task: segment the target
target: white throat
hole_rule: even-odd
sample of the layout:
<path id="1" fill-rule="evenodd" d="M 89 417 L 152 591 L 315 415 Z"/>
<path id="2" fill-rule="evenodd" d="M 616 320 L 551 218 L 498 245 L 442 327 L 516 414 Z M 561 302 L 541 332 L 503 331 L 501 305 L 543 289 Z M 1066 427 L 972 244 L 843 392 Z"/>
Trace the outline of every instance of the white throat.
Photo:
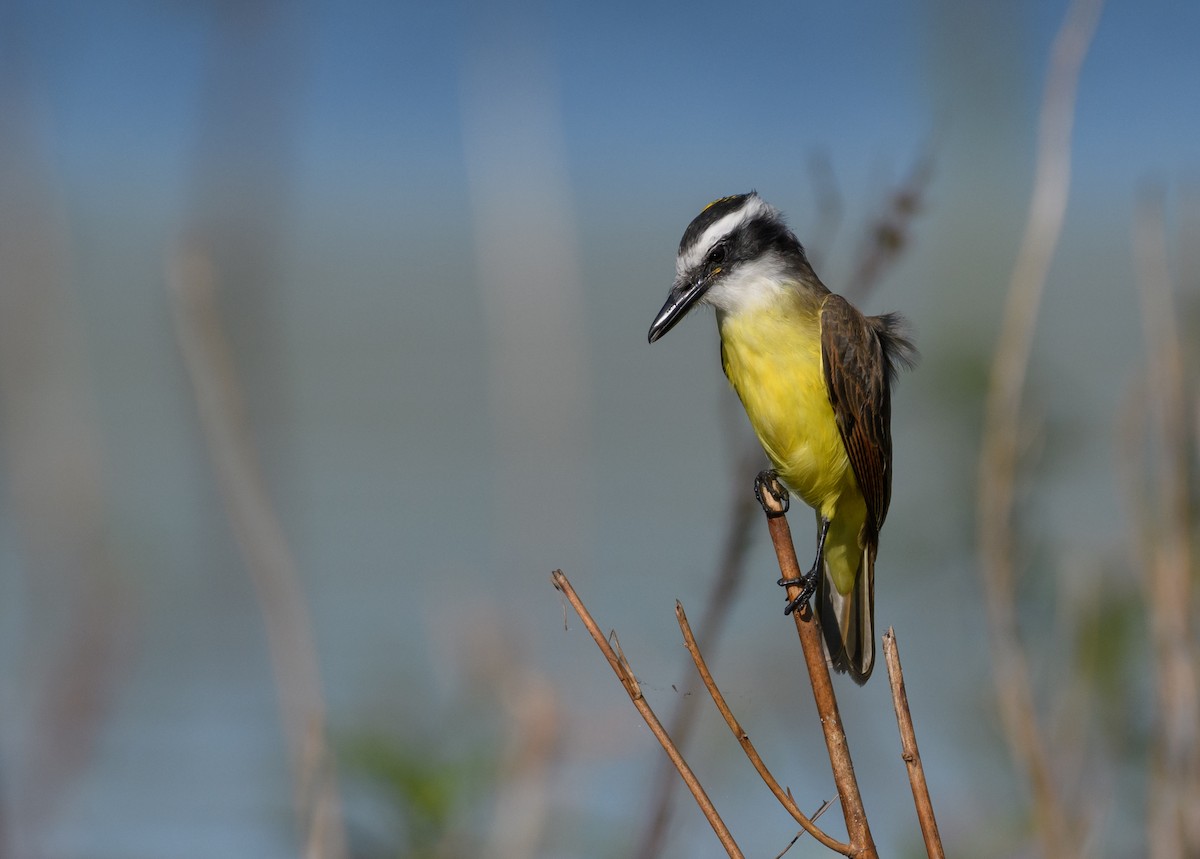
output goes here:
<path id="1" fill-rule="evenodd" d="M 782 297 L 795 290 L 796 281 L 784 260 L 772 254 L 762 258 L 739 263 L 734 271 L 718 280 L 700 299 L 700 303 L 711 305 L 723 313 L 735 315 L 776 302 Z"/>

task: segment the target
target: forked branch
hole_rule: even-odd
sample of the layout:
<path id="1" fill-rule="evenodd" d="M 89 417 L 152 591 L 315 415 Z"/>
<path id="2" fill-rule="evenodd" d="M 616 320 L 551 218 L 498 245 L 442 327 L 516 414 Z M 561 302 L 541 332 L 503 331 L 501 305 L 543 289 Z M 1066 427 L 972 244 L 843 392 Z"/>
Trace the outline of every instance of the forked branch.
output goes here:
<path id="1" fill-rule="evenodd" d="M 708 691 L 722 716 L 754 767 L 777 799 L 801 826 L 819 842 L 830 849 L 847 856 L 854 855 L 852 846 L 838 841 L 817 827 L 813 821 L 801 811 L 790 794 L 782 788 L 766 766 L 746 733 L 733 714 L 711 675 L 691 629 L 682 605 L 677 600 L 676 615 L 685 639 L 685 644 Z"/>
<path id="2" fill-rule="evenodd" d="M 860 859 L 877 859 L 878 855 L 868 824 L 828 668 L 819 621 L 807 603 L 793 613 L 812 688 L 850 841 L 844 844 L 826 833 L 799 809 L 790 793 L 779 785 L 729 707 L 711 675 L 681 604 L 676 602 L 676 613 L 688 651 L 718 710 L 769 790 L 805 831 L 824 846 L 844 856 Z M 623 654 L 605 637 L 560 569 L 552 573 L 552 582 L 571 604 L 625 688 L 626 692 L 668 755 L 730 856 L 742 855 L 700 783 L 643 696 L 638 681 Z M 893 630 L 889 629 L 883 640 L 903 751 L 929 859 L 945 859 L 916 743 Z M 784 511 L 782 491 L 766 491 L 759 495 L 766 517 L 781 572 L 785 580 L 800 580 L 800 571 Z M 789 585 L 787 595 L 789 602 L 801 594 L 798 585 Z"/>
<path id="3" fill-rule="evenodd" d="M 741 859 L 743 855 L 699 781 L 643 696 L 638 682 L 627 660 L 617 652 L 604 635 L 561 570 L 555 570 L 551 576 L 553 584 L 567 599 L 602 652 L 624 687 L 631 700 L 680 774 L 729 856 Z"/>

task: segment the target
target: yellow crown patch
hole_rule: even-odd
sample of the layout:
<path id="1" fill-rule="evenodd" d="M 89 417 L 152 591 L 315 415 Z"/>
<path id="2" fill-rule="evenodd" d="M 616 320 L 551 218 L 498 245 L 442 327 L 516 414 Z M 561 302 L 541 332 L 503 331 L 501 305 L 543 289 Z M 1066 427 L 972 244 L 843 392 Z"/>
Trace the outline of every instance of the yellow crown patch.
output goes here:
<path id="1" fill-rule="evenodd" d="M 706 211 L 717 205 L 733 199 L 739 195 L 729 195 L 712 201 L 703 207 L 702 212 Z"/>

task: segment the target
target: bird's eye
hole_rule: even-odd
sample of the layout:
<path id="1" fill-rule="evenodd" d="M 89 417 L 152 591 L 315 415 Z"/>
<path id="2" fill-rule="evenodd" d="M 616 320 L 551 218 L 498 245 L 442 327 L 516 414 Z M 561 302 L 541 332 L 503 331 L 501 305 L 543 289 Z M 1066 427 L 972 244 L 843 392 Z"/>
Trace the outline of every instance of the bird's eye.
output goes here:
<path id="1" fill-rule="evenodd" d="M 724 263 L 728 254 L 727 246 L 723 243 L 719 243 L 710 250 L 705 261 L 707 265 L 712 266 Z"/>

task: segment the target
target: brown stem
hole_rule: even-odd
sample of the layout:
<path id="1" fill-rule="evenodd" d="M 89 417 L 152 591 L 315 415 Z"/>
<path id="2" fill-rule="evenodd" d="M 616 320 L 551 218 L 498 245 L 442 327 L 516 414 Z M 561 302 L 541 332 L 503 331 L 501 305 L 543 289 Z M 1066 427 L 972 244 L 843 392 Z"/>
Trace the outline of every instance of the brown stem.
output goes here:
<path id="1" fill-rule="evenodd" d="M 848 855 L 871 859 L 878 856 L 860 794 L 825 656 L 819 621 L 807 605 L 793 613 L 828 751 L 832 770 L 853 852 Z M 799 579 L 802 573 L 797 561 L 789 527 L 781 506 L 767 491 L 762 497 L 771 536 L 783 579 Z M 801 594 L 799 586 L 789 586 L 786 593 L 789 601 Z"/>
<path id="2" fill-rule="evenodd" d="M 678 771 L 729 856 L 741 859 L 743 855 L 699 781 L 643 696 L 638 682 L 630 666 L 623 655 L 619 655 L 602 632 L 561 570 L 555 570 L 552 574 L 552 583 L 565 596 L 580 618 L 625 688 L 631 700 Z"/>
<path id="3" fill-rule="evenodd" d="M 765 765 L 750 739 L 733 714 L 711 675 L 687 620 L 682 604 L 676 601 L 676 615 L 685 639 L 685 644 L 708 691 L 719 711 L 754 767 L 777 799 L 801 826 L 823 845 L 843 855 L 850 856 L 853 852 L 851 845 L 840 842 L 823 832 L 799 808 L 792 797 L 781 787 Z"/>
<path id="4" fill-rule="evenodd" d="M 894 630 L 890 626 L 883 637 L 883 650 L 887 667 L 902 746 L 902 757 L 906 764 L 916 810 L 929 859 L 944 859 L 944 852 L 939 833 L 912 722 Z"/>

